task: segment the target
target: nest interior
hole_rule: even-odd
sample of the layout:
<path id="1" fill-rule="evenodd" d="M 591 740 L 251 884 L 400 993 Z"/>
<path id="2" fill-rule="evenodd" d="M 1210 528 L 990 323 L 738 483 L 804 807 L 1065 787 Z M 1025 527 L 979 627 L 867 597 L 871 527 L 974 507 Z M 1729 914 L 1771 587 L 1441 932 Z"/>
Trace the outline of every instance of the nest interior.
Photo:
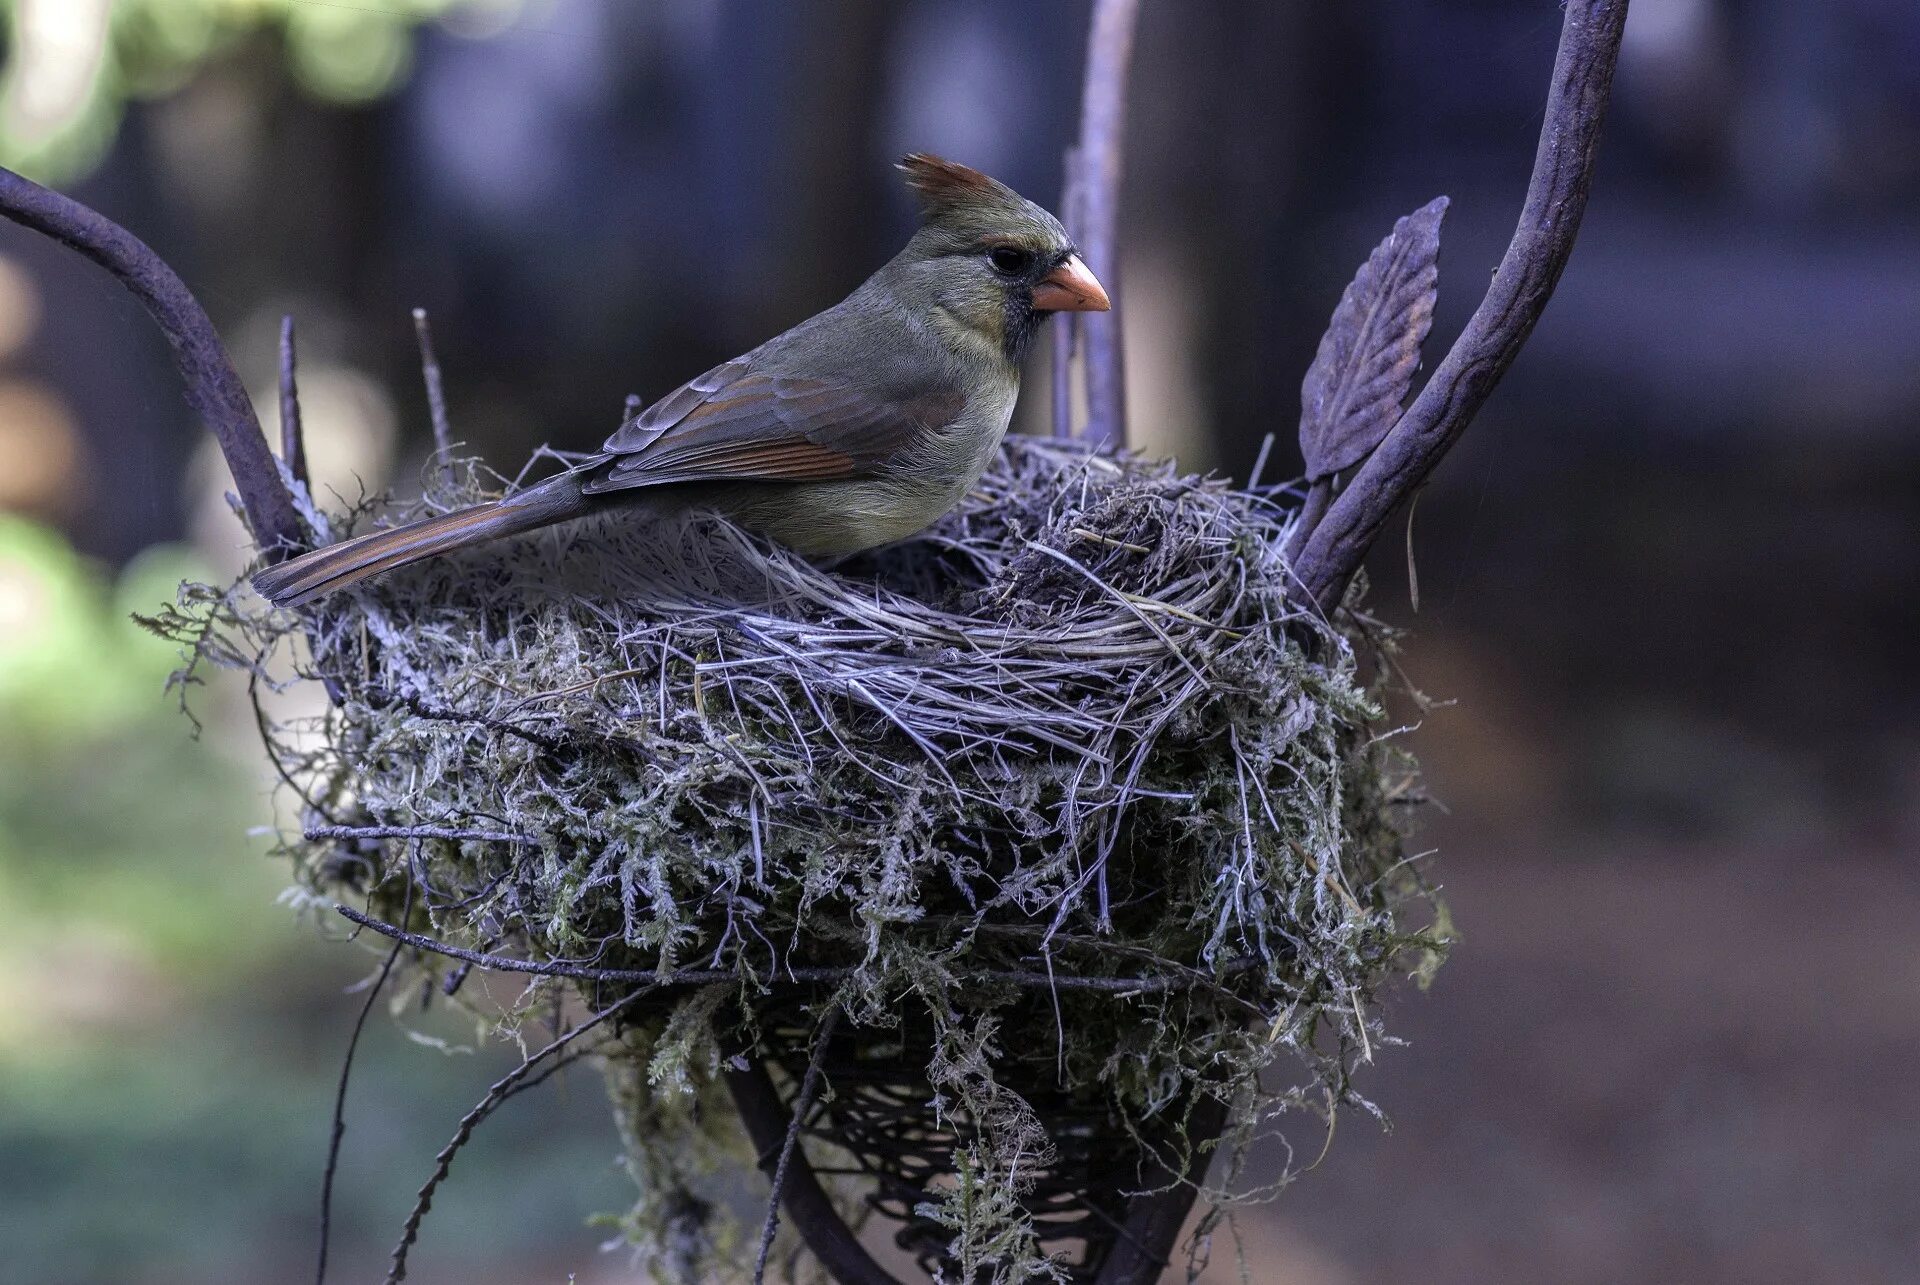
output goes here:
<path id="1" fill-rule="evenodd" d="M 712 1280 L 751 1274 L 752 1239 L 730 1225 L 743 1155 L 719 1084 L 730 1066 L 763 1065 L 790 1091 L 817 1057 L 825 1089 L 807 1122 L 808 1152 L 853 1213 L 878 1211 L 933 1276 L 953 1281 L 1087 1280 L 1107 1249 L 1124 1194 L 1183 1172 L 1225 1112 L 1210 1198 L 1248 1196 L 1237 1159 L 1290 1108 L 1361 1105 L 1350 1072 L 1384 1042 L 1375 995 L 1393 974 L 1431 969 L 1444 945 L 1444 918 L 1402 840 L 1416 778 L 1380 719 L 1381 633 L 1352 611 L 1340 632 L 1288 605 L 1287 512 L 1277 497 L 1126 456 L 1016 438 L 961 507 L 921 538 L 823 569 L 711 518 L 585 522 L 409 568 L 298 614 L 271 610 L 244 591 L 191 590 L 159 621 L 203 658 L 251 669 L 268 687 L 322 681 L 336 699 L 316 718 L 262 720 L 268 744 L 308 823 L 400 829 L 382 840 L 287 840 L 302 885 L 446 943 L 524 959 L 653 972 L 674 983 L 646 989 L 595 1046 L 608 1072 L 639 1197 L 620 1223 L 641 1259 L 664 1278 Z M 597 1011 L 637 984 L 574 979 L 538 982 L 516 1012 L 567 986 Z M 436 482 L 418 508 L 437 510 L 482 498 L 491 480 L 471 467 L 462 482 Z M 321 536 L 365 519 L 306 510 Z"/>

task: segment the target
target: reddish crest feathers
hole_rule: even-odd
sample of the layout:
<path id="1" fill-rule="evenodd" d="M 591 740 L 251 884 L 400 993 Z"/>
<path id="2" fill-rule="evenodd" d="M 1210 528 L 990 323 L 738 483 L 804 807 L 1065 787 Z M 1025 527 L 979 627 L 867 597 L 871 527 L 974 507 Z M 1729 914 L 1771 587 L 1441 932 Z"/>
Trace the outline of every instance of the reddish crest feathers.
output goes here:
<path id="1" fill-rule="evenodd" d="M 902 158 L 897 167 L 905 174 L 907 184 L 919 198 L 929 214 L 977 206 L 983 203 L 1018 198 L 1002 184 L 977 170 L 930 154 L 914 153 Z"/>

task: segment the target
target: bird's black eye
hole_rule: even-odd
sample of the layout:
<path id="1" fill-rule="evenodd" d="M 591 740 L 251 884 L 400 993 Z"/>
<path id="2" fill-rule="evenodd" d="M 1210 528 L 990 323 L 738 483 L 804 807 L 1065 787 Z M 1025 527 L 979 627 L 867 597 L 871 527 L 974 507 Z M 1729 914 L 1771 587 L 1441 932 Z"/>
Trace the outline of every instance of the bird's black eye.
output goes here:
<path id="1" fill-rule="evenodd" d="M 1002 245 L 990 250 L 989 259 L 996 270 L 1007 275 L 1017 275 L 1026 271 L 1033 263 L 1033 256 L 1030 251 L 1016 246 Z"/>

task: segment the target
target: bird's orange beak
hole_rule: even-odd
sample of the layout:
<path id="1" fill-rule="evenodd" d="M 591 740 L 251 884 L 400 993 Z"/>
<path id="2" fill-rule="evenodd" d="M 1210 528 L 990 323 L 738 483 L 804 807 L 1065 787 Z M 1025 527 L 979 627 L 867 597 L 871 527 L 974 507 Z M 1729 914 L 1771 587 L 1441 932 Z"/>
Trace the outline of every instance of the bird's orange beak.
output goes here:
<path id="1" fill-rule="evenodd" d="M 1078 255 L 1072 255 L 1035 285 L 1033 292 L 1033 306 L 1037 312 L 1107 312 L 1111 306 L 1108 294 Z"/>

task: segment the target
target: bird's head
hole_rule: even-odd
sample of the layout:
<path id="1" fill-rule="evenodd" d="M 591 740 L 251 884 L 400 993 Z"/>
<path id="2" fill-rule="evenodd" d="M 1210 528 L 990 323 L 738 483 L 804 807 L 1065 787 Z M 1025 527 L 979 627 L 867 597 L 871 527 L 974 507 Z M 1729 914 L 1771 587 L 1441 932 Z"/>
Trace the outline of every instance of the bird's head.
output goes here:
<path id="1" fill-rule="evenodd" d="M 1046 316 L 1063 311 L 1106 311 L 1110 305 L 1106 292 L 1081 259 L 1065 229 L 1053 215 L 986 174 L 939 157 L 915 153 L 898 165 L 924 209 L 924 223 L 886 271 L 891 288 L 906 304 L 930 310 L 942 329 L 958 326 L 972 342 L 983 341 L 1017 364 Z"/>

